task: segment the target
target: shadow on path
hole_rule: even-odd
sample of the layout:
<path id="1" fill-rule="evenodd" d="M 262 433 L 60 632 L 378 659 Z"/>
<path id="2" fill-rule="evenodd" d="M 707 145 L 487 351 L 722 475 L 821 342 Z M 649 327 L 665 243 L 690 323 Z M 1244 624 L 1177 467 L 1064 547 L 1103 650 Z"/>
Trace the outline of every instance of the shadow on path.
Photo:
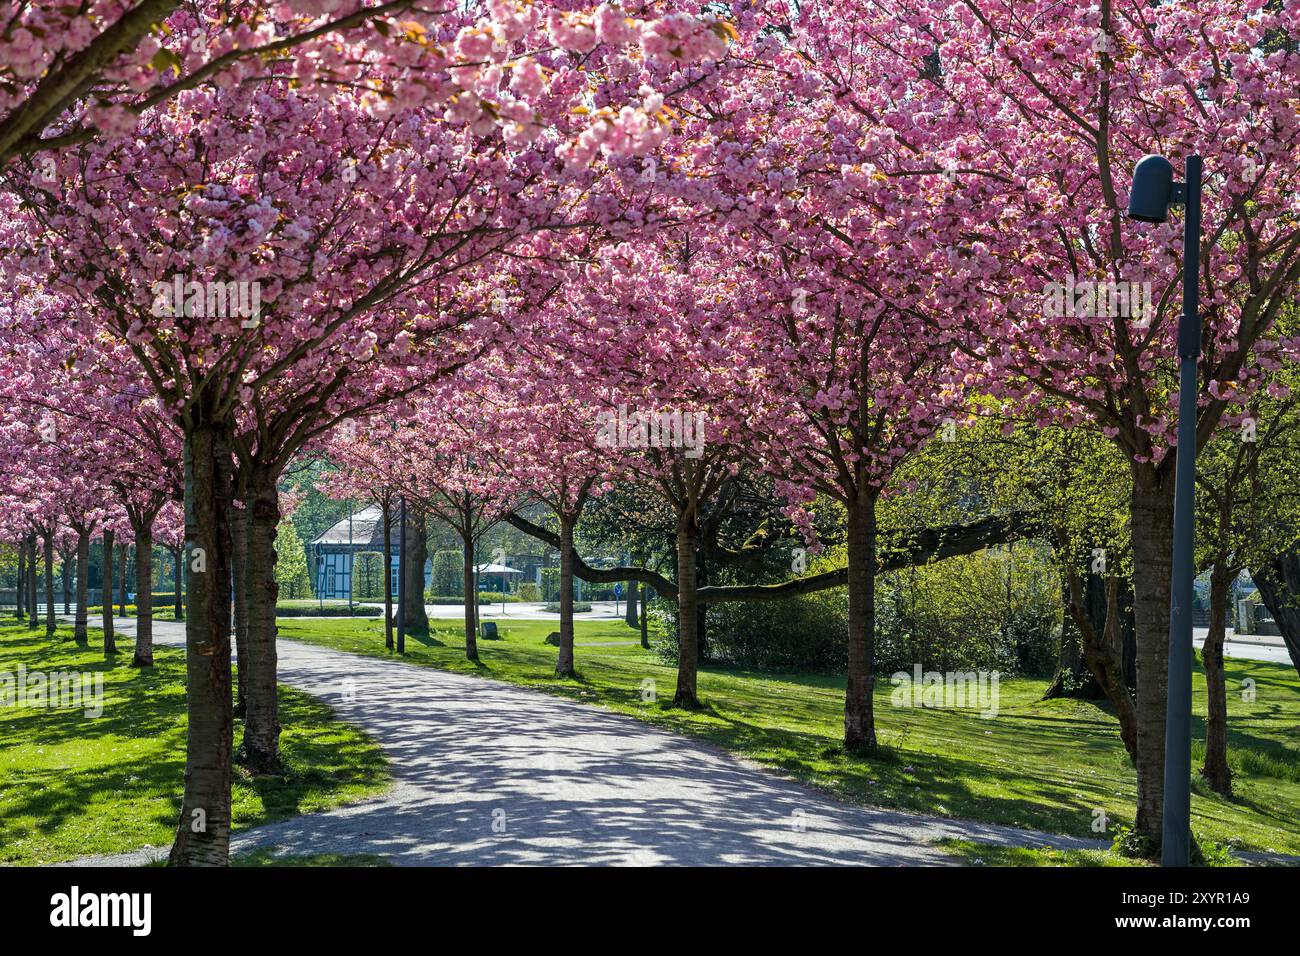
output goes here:
<path id="1" fill-rule="evenodd" d="M 962 837 L 996 844 L 1099 847 L 1101 842 L 957 820 L 945 820 L 845 804 L 768 773 L 706 745 L 593 706 L 494 681 L 282 640 L 279 645 L 281 680 L 329 702 L 343 718 L 362 726 L 380 742 L 393 764 L 395 785 L 387 794 L 354 805 L 238 832 L 231 842 L 235 853 L 273 847 L 288 854 L 377 854 L 397 864 L 656 865 L 953 865 L 955 860 L 929 844 L 936 839 Z M 157 850 L 74 862 L 82 865 L 142 862 L 166 851 Z M 154 622 L 159 643 L 183 643 L 183 625 Z M 123 619 L 121 631 L 133 634 L 134 621 Z"/>

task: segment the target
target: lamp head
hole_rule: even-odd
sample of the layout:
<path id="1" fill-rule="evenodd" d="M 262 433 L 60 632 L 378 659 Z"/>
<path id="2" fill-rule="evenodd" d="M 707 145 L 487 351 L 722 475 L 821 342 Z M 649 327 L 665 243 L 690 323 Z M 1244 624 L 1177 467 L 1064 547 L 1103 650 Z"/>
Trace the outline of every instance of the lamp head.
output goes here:
<path id="1" fill-rule="evenodd" d="M 1169 204 L 1178 201 L 1173 180 L 1173 170 L 1169 161 L 1162 156 L 1150 154 L 1143 157 L 1135 166 L 1129 200 L 1128 217 L 1139 221 L 1161 223 L 1167 221 Z"/>

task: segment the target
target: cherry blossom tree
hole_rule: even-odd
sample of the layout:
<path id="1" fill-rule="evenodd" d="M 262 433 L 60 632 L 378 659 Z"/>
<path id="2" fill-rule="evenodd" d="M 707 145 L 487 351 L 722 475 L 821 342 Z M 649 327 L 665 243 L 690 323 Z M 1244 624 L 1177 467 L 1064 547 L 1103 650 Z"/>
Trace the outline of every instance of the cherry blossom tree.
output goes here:
<path id="1" fill-rule="evenodd" d="M 600 387 L 574 388 L 573 383 L 583 381 L 585 370 L 572 361 L 569 352 L 553 349 L 542 329 L 531 330 L 548 319 L 543 309 L 501 349 L 493 362 L 479 362 L 465 370 L 456 386 L 468 399 L 469 413 L 457 416 L 467 445 L 476 451 L 478 458 L 505 478 L 507 486 L 550 509 L 558 524 L 560 621 L 556 676 L 575 677 L 574 647 L 574 535 L 586 504 L 609 487 L 623 455 L 617 447 L 601 442 L 601 413 L 613 413 L 615 406 L 600 398 Z M 551 308 L 564 308 L 560 302 L 551 302 Z"/>
<path id="2" fill-rule="evenodd" d="M 253 80 L 267 62 L 291 62 L 295 81 L 310 86 L 363 84 L 399 109 L 417 106 L 484 129 L 499 127 L 516 142 L 529 142 L 544 127 L 536 109 L 553 81 L 562 86 L 611 55 L 611 75 L 622 82 L 656 66 L 711 61 L 723 55 L 736 29 L 722 19 L 665 9 L 634 19 L 612 4 L 569 10 L 570 5 L 492 0 L 488 3 L 419 5 L 411 0 L 302 0 L 268 3 L 245 0 L 183 4 L 175 0 L 98 0 L 77 5 L 44 0 L 7 0 L 0 8 L 5 30 L 0 36 L 0 168 L 13 157 L 36 157 L 42 175 L 52 180 L 54 167 L 36 155 L 103 135 L 129 134 L 142 115 L 184 92 L 215 83 L 228 86 Z M 665 135 L 664 122 L 634 96 L 617 108 L 603 104 L 574 146 L 574 162 L 583 163 L 598 151 L 624 152 L 643 148 Z"/>
<path id="3" fill-rule="evenodd" d="M 1250 396 L 1278 363 L 1294 358 L 1297 343 L 1277 322 L 1300 277 L 1300 233 L 1295 222 L 1298 171 L 1293 158 L 1300 133 L 1300 54 L 1283 34 L 1295 24 L 1289 5 L 1241 2 L 1154 6 L 1109 0 L 1091 8 L 1038 6 L 1023 9 L 969 0 L 928 7 L 913 20 L 909 35 L 938 49 L 939 69 L 934 81 L 935 126 L 945 129 L 949 143 L 934 154 L 952 169 L 951 200 L 990 254 L 978 279 L 986 304 L 972 315 L 989 341 L 965 349 L 967 368 L 1008 401 L 1034 407 L 1041 416 L 1101 430 L 1128 458 L 1133 484 L 1130 512 L 1137 633 L 1137 832 L 1158 842 L 1161 827 L 1176 428 L 1176 329 L 1179 306 L 1181 222 L 1152 226 L 1125 220 L 1126 184 L 1137 158 L 1150 151 L 1165 154 L 1177 165 L 1194 151 L 1206 161 L 1201 317 L 1204 351 L 1199 370 L 1197 444 L 1204 447 L 1227 412 Z M 1079 296 L 1064 316 L 1044 302 L 1044 286 L 1069 282 L 1135 283 L 1149 292 L 1150 309 L 1098 307 Z M 945 91 L 960 89 L 974 111 Z"/>

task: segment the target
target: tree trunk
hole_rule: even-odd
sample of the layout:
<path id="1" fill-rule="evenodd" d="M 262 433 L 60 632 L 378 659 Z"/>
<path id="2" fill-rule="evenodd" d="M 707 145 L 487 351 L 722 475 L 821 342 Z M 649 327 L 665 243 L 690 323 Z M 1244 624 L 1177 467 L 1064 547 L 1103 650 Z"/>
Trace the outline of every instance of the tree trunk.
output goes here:
<path id="1" fill-rule="evenodd" d="M 117 579 L 119 602 L 119 616 L 127 617 L 126 604 L 127 546 L 124 542 L 117 545 L 119 563 Z"/>
<path id="2" fill-rule="evenodd" d="M 697 549 L 698 527 L 693 509 L 688 509 L 679 515 L 677 534 L 677 568 L 678 602 L 677 614 L 679 655 L 676 690 L 673 701 L 674 706 L 695 709 L 700 707 L 697 690 L 698 660 L 698 602 L 695 564 Z"/>
<path id="3" fill-rule="evenodd" d="M 556 677 L 576 678 L 574 662 L 574 603 L 573 592 L 574 546 L 573 540 L 574 522 L 570 517 L 560 513 L 560 560 L 559 579 L 560 635 L 555 672 Z"/>
<path id="4" fill-rule="evenodd" d="M 1131 577 L 1119 578 L 1118 607 L 1118 630 L 1124 679 L 1129 691 L 1136 694 L 1137 686 L 1136 668 L 1137 648 L 1133 585 Z"/>
<path id="5" fill-rule="evenodd" d="M 281 727 L 278 720 L 277 634 L 276 613 L 278 586 L 275 576 L 277 557 L 275 541 L 280 520 L 276 475 L 256 471 L 250 478 L 246 503 L 247 524 L 245 582 L 246 640 L 238 650 L 238 669 L 245 695 L 244 732 L 240 754 L 241 762 L 255 773 L 274 774 L 281 772 L 278 740 Z"/>
<path id="6" fill-rule="evenodd" d="M 1223 652 L 1228 598 L 1232 577 L 1230 569 L 1222 562 L 1216 561 L 1211 570 L 1210 585 L 1210 614 L 1208 632 L 1202 651 L 1202 658 L 1207 688 L 1207 715 L 1205 723 L 1205 758 L 1201 774 L 1216 792 L 1227 797 L 1232 796 L 1232 776 L 1227 760 L 1227 707 Z"/>
<path id="7" fill-rule="evenodd" d="M 1270 562 L 1251 573 L 1265 605 L 1277 623 L 1294 667 L 1300 674 L 1300 552 L 1294 549 L 1275 558 Z"/>
<path id="8" fill-rule="evenodd" d="M 1159 847 L 1162 826 L 1164 761 L 1171 593 L 1174 486 L 1172 469 L 1159 481 L 1143 483 L 1142 476 L 1135 476 L 1131 505 L 1131 529 L 1133 553 L 1134 603 L 1137 649 L 1137 801 L 1135 830 Z"/>
<path id="9" fill-rule="evenodd" d="M 1065 610 L 1063 618 L 1057 671 L 1042 700 L 1064 698 L 1096 700 L 1106 696 L 1098 681 L 1087 665 L 1083 647 L 1084 641 L 1079 627 L 1070 608 L 1071 598 L 1066 571 L 1062 576 L 1063 603 Z M 1089 574 L 1086 580 L 1085 594 L 1086 612 L 1092 627 L 1099 632 L 1105 628 L 1104 584 L 1098 575 Z"/>
<path id="10" fill-rule="evenodd" d="M 870 751 L 877 745 L 874 723 L 873 693 L 874 689 L 874 585 L 876 558 L 876 493 L 865 491 L 847 505 L 848 616 L 849 636 L 844 728 L 844 749 L 849 752 Z"/>
<path id="11" fill-rule="evenodd" d="M 477 593 L 475 583 L 475 547 L 472 535 L 466 532 L 463 536 L 463 550 L 464 558 L 463 565 L 466 657 L 473 662 L 478 660 L 476 631 L 477 625 Z M 421 599 L 421 609 L 423 612 L 423 603 Z"/>
<path id="12" fill-rule="evenodd" d="M 393 608 L 392 591 L 392 565 L 391 500 L 386 497 L 381 500 L 382 516 L 384 587 L 385 643 L 388 650 L 394 650 Z"/>
<path id="13" fill-rule="evenodd" d="M 34 630 L 40 626 L 38 606 L 39 587 L 37 535 L 33 532 L 29 537 L 28 548 L 29 553 L 28 560 L 28 595 L 29 615 L 28 624 L 29 628 Z"/>
<path id="14" fill-rule="evenodd" d="M 647 613 L 648 595 L 648 586 L 643 582 L 639 583 L 640 601 L 640 639 L 641 645 L 645 650 L 650 648 L 648 637 L 648 617 Z"/>
<path id="15" fill-rule="evenodd" d="M 15 616 L 18 621 L 24 621 L 26 614 L 26 583 L 25 574 L 26 552 L 26 542 L 20 540 L 16 546 L 17 560 L 17 573 L 15 591 Z"/>
<path id="16" fill-rule="evenodd" d="M 72 596 L 71 595 L 70 572 L 73 558 L 72 554 L 65 550 L 60 552 L 61 564 L 60 574 L 61 578 L 64 612 L 65 617 L 71 613 Z"/>
<path id="17" fill-rule="evenodd" d="M 626 604 L 624 616 L 625 624 L 630 627 L 635 628 L 639 627 L 639 622 L 637 610 L 637 582 L 628 581 L 625 585 Z"/>
<path id="18" fill-rule="evenodd" d="M 407 553 L 402 555 L 400 571 L 405 577 L 405 604 L 402 609 L 405 632 L 429 633 L 429 621 L 425 605 L 424 567 L 427 556 L 427 542 L 426 515 L 422 509 L 408 506 Z"/>
<path id="19" fill-rule="evenodd" d="M 152 532 L 146 521 L 134 527 L 134 540 L 136 552 L 136 640 L 133 667 L 153 666 L 152 618 Z"/>
<path id="20" fill-rule="evenodd" d="M 174 619 L 179 620 L 184 620 L 184 606 L 182 597 L 183 583 L 183 548 L 170 549 L 174 560 L 173 570 L 174 602 Z"/>
<path id="21" fill-rule="evenodd" d="M 235 657 L 238 663 L 235 673 L 236 689 L 234 715 L 242 719 L 246 711 L 246 672 L 248 621 L 247 597 L 248 583 L 248 516 L 249 512 L 248 495 L 246 489 L 242 491 L 242 508 L 232 508 L 230 525 L 232 542 L 231 569 L 233 588 L 233 616 L 235 639 Z"/>
<path id="22" fill-rule="evenodd" d="M 54 530 L 52 526 L 44 536 L 44 559 L 45 581 L 46 611 L 46 632 L 48 637 L 53 637 L 56 629 L 55 614 L 54 587 L 53 567 L 54 559 Z"/>
<path id="23" fill-rule="evenodd" d="M 696 614 L 697 618 L 696 633 L 697 658 L 701 661 L 708 661 L 710 657 L 708 637 L 707 604 L 697 602 Z M 710 583 L 710 569 L 704 549 L 702 547 L 697 553 L 695 569 L 695 589 L 703 587 Z"/>
<path id="24" fill-rule="evenodd" d="M 102 537 L 103 559 L 103 576 L 101 602 L 104 641 L 103 646 L 105 658 L 109 658 L 117 654 L 113 620 L 113 562 L 112 558 L 114 531 L 105 530 Z"/>
<path id="25" fill-rule="evenodd" d="M 1131 759 L 1137 760 L 1138 721 L 1136 707 L 1124 678 L 1119 618 L 1118 579 L 1111 577 L 1105 581 L 1105 607 L 1103 627 L 1099 632 L 1086 604 L 1080 579 L 1071 566 L 1064 569 L 1070 595 L 1069 610 L 1080 633 L 1085 663 L 1115 711 L 1119 724 L 1121 739 Z"/>
<path id="26" fill-rule="evenodd" d="M 176 836 L 168 862 L 175 866 L 228 866 L 229 859 L 232 734 L 230 622 L 231 552 L 230 522 L 231 466 L 228 427 L 202 421 L 187 426 L 185 440 L 185 498 L 186 536 L 191 559 L 189 609 L 186 626 L 187 660 L 187 709 L 188 723 L 184 796 Z"/>
<path id="27" fill-rule="evenodd" d="M 76 560 L 76 609 L 74 623 L 74 642 L 80 646 L 88 647 L 88 582 L 90 537 L 88 529 L 77 529 Z"/>

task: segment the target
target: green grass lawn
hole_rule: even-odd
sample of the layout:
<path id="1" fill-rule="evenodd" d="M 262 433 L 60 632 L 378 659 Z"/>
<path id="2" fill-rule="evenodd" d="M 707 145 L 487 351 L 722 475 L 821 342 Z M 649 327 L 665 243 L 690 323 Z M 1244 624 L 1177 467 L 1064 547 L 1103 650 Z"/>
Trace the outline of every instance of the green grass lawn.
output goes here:
<path id="1" fill-rule="evenodd" d="M 987 844 L 968 840 L 943 840 L 938 842 L 938 846 L 967 865 L 979 866 L 1052 867 L 1133 867 L 1154 866 L 1153 862 L 1128 858 L 1108 850 L 1064 850 L 1047 847 L 1010 847 Z"/>
<path id="2" fill-rule="evenodd" d="M 179 814 L 185 755 L 184 653 L 178 649 L 156 647 L 154 668 L 131 668 L 130 642 L 119 643 L 123 651 L 114 662 L 106 662 L 98 645 L 103 636 L 91 630 L 89 650 L 76 648 L 70 628 L 60 628 L 53 643 L 40 631 L 0 623 L 0 673 L 15 674 L 20 663 L 30 672 L 76 671 L 104 674 L 103 716 L 88 718 L 82 710 L 0 706 L 0 863 L 32 865 L 170 844 Z M 362 731 L 338 719 L 326 703 L 281 686 L 282 747 L 287 771 L 284 776 L 252 778 L 237 769 L 232 797 L 234 826 L 241 828 L 336 806 L 386 789 L 390 774 L 381 748 Z M 236 725 L 236 743 L 243 730 Z"/>
<path id="3" fill-rule="evenodd" d="M 1027 679 L 1002 681 L 998 716 L 985 720 L 973 712 L 891 707 L 888 674 L 880 682 L 875 705 L 882 752 L 871 758 L 847 757 L 838 747 L 842 731 L 843 679 L 834 675 L 768 674 L 705 667 L 699 675 L 699 693 L 707 709 L 699 714 L 670 708 L 676 672 L 638 646 L 582 647 L 583 642 L 634 641 L 637 633 L 620 622 L 576 622 L 578 681 L 553 678 L 555 650 L 543 640 L 557 625 L 552 621 L 497 622 L 501 640 L 479 642 L 481 664 L 465 661 L 461 621 L 434 621 L 431 636 L 408 636 L 406 659 L 413 663 L 503 680 L 594 703 L 709 742 L 851 801 L 1109 840 L 1117 827 L 1132 824 L 1136 777 L 1119 740 L 1114 718 L 1097 704 L 1070 700 L 1039 701 L 1047 682 Z M 1237 772 L 1235 798 L 1222 799 L 1196 780 L 1192 822 L 1200 840 L 1252 849 L 1300 855 L 1300 682 L 1293 667 L 1229 659 L 1230 761 Z M 381 621 L 281 619 L 280 635 L 371 656 L 387 657 Z M 1198 666 L 1195 699 L 1197 734 L 1205 705 L 1204 685 Z M 1244 701 L 1239 690 L 1246 677 L 1255 680 L 1255 701 Z M 1109 830 L 1097 834 L 1091 827 L 1097 811 L 1104 811 Z M 656 701 L 642 701 L 643 681 L 654 680 Z"/>

